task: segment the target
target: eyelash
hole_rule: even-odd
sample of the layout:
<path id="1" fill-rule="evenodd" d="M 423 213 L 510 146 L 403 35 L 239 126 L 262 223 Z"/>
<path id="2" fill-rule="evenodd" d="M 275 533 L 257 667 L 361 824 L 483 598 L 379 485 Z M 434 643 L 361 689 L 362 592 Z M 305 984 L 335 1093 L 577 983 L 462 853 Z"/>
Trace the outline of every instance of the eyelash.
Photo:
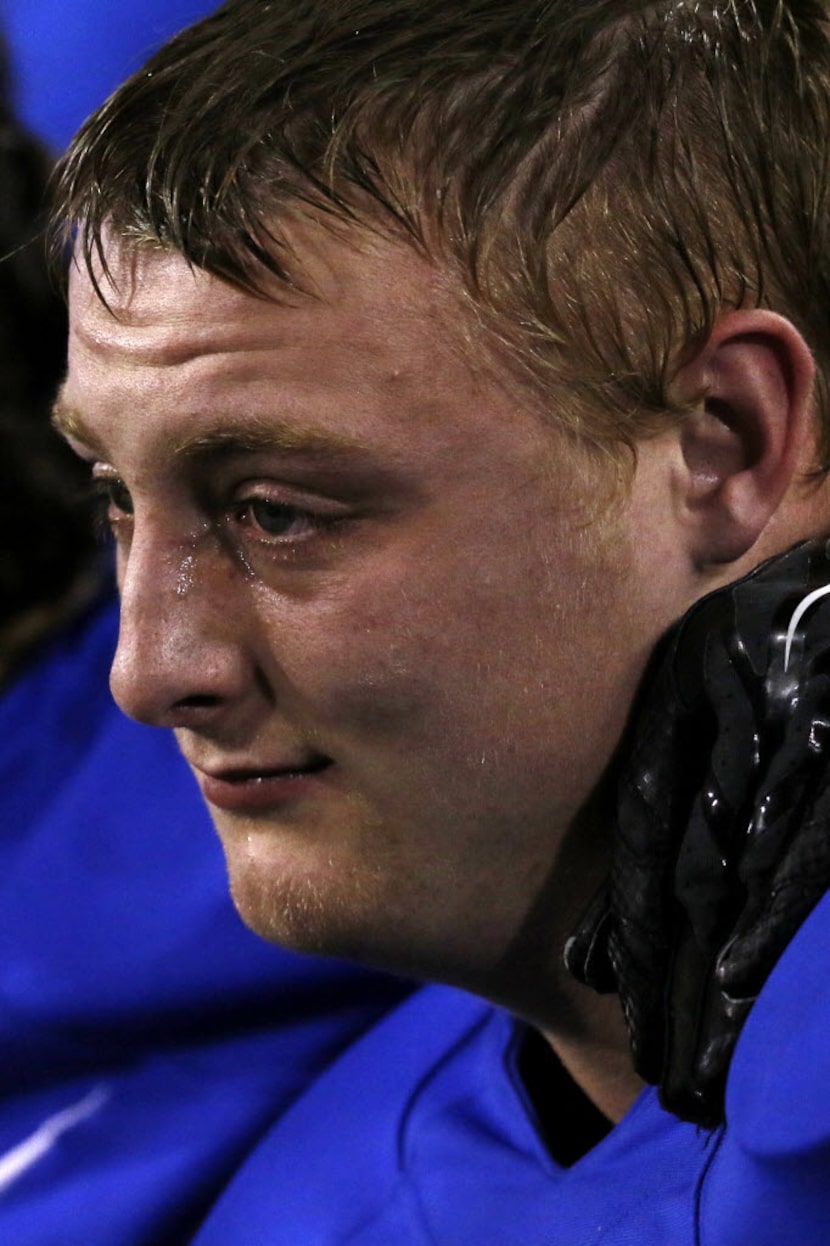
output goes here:
<path id="1" fill-rule="evenodd" d="M 102 540 L 116 533 L 118 524 L 129 518 L 131 512 L 119 507 L 113 498 L 117 489 L 123 489 L 129 495 L 120 479 L 112 476 L 93 476 L 90 482 L 90 488 L 93 522 L 96 533 Z M 116 516 L 115 511 L 121 512 Z"/>
<path id="2" fill-rule="evenodd" d="M 264 544 L 279 544 L 306 540 L 323 530 L 331 528 L 338 517 L 324 515 L 274 499 L 253 495 L 234 504 L 232 509 L 237 522 L 241 527 L 253 529 L 253 538 Z M 269 531 L 266 525 L 267 521 L 266 515 L 269 508 L 272 513 L 270 517 L 278 523 L 282 517 L 292 521 L 289 526 L 299 523 L 303 530 L 303 535 L 288 536 Z"/>

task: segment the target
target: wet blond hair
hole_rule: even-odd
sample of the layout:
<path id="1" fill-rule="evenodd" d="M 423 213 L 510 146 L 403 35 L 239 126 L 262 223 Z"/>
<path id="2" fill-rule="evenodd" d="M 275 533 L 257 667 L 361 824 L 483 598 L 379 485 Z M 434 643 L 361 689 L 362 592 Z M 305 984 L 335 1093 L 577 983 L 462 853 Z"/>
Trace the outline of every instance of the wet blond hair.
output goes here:
<path id="1" fill-rule="evenodd" d="M 62 164 L 58 209 L 63 239 L 72 234 L 88 263 L 100 256 L 107 222 L 128 242 L 162 244 L 227 281 L 261 292 L 268 281 L 298 282 L 285 227 L 302 214 L 399 233 L 449 271 L 494 351 L 535 393 L 547 413 L 595 446 L 617 453 L 678 415 L 670 397 L 671 376 L 725 309 L 764 305 L 787 315 L 805 337 L 818 362 L 822 463 L 830 456 L 830 433 L 825 388 L 830 342 L 827 194 L 830 132 L 830 46 L 824 6 L 815 0 L 232 0 L 163 48 L 86 123 Z M 564 382 L 573 401 L 557 404 Z"/>

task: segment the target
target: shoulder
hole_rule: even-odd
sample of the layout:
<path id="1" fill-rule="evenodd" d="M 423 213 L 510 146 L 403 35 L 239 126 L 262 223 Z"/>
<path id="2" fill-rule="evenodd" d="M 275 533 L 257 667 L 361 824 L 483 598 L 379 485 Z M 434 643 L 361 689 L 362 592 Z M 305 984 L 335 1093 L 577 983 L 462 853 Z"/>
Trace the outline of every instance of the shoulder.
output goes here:
<path id="1" fill-rule="evenodd" d="M 830 944 L 830 893 L 824 897 L 784 952 L 753 1008 L 737 1046 L 730 1073 L 726 1105 L 727 1127 L 703 1186 L 700 1206 L 702 1246 L 728 1242 L 732 1246 L 814 1246 L 830 1241 L 830 980 L 827 973 Z"/>

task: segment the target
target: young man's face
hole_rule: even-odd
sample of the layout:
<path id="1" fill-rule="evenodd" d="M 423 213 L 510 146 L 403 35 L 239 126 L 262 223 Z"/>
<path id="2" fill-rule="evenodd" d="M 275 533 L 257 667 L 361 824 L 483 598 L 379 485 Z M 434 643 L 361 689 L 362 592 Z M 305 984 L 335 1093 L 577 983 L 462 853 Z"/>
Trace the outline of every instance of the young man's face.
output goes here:
<path id="1" fill-rule="evenodd" d="M 143 255 L 130 282 L 107 290 L 116 316 L 101 304 L 83 272 L 72 273 L 70 371 L 58 410 L 110 492 L 123 606 L 122 632 L 112 680 L 115 697 L 131 716 L 174 729 L 209 806 L 225 848 L 235 901 L 249 924 L 266 936 L 296 948 L 331 952 L 484 988 L 515 944 L 536 900 L 555 875 L 566 833 L 597 781 L 617 740 L 638 674 L 657 634 L 685 603 L 659 535 L 663 498 L 654 485 L 636 486 L 614 521 L 597 525 L 588 471 L 517 388 L 504 387 L 465 357 L 454 305 L 432 268 L 403 245 L 365 239 L 360 251 L 321 238 L 311 265 L 320 295 L 286 306 L 241 294 L 168 254 Z M 581 905 L 578 871 L 564 889 Z M 638 524 L 652 522 L 649 538 L 634 540 Z"/>

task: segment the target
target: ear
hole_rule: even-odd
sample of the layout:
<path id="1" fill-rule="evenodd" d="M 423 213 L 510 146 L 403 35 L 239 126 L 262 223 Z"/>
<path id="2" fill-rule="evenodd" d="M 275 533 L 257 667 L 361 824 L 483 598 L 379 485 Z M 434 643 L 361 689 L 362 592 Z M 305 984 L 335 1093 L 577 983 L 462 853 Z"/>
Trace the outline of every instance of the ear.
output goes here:
<path id="1" fill-rule="evenodd" d="M 750 549 L 779 508 L 799 468 L 805 464 L 813 436 L 813 358 L 802 336 L 787 319 L 763 308 L 725 313 L 718 321 L 703 349 L 677 373 L 671 390 L 681 403 L 702 394 L 684 418 L 679 431 L 683 466 L 679 483 L 680 497 L 694 560 L 698 567 L 734 561 Z"/>

